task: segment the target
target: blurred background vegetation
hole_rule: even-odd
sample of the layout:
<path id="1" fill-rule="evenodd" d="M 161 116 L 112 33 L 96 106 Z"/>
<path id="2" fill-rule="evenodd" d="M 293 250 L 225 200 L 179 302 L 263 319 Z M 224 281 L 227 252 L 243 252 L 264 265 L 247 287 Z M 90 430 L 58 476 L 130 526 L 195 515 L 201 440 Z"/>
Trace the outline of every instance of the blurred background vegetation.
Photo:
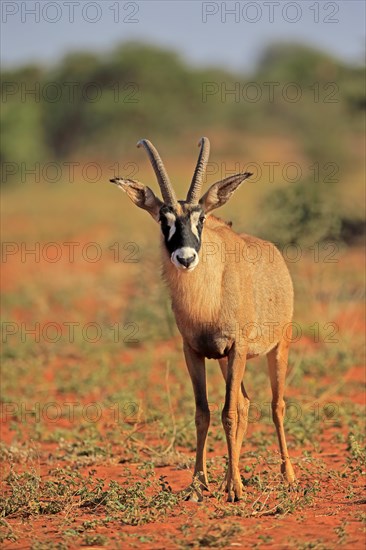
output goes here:
<path id="1" fill-rule="evenodd" d="M 260 219 L 248 216 L 248 225 L 239 229 L 251 230 L 265 237 L 273 237 L 274 230 L 279 243 L 304 243 L 338 238 L 350 244 L 364 232 L 363 141 L 365 99 L 363 68 L 349 66 L 319 51 L 297 44 L 275 44 L 265 51 L 254 73 L 247 75 L 230 73 L 221 68 L 191 68 L 176 53 L 143 43 L 125 43 L 107 54 L 75 53 L 66 57 L 57 65 L 49 68 L 33 65 L 3 72 L 1 121 L 2 133 L 0 157 L 4 167 L 2 182 L 13 185 L 21 179 L 19 166 L 30 168 L 38 163 L 85 160 L 97 162 L 104 166 L 111 162 L 144 161 L 142 153 L 134 150 L 135 141 L 145 136 L 155 142 L 171 170 L 171 177 L 186 188 L 198 150 L 193 148 L 201 135 L 210 136 L 213 147 L 213 161 L 228 161 L 215 179 L 219 179 L 240 160 L 242 166 L 249 162 L 280 162 L 280 168 L 275 170 L 272 184 L 257 192 L 261 214 Z M 291 179 L 285 163 L 295 163 L 302 167 L 300 176 Z M 254 187 L 268 183 L 269 171 L 258 174 Z M 234 220 L 245 210 L 245 205 L 233 210 Z M 12 171 L 13 162 L 19 167 Z"/>
<path id="2" fill-rule="evenodd" d="M 364 256 L 360 244 L 364 230 L 365 179 L 364 164 L 364 71 L 316 50 L 296 44 L 274 44 L 265 51 L 252 74 L 235 74 L 220 68 L 199 68 L 188 65 L 177 53 L 141 43 L 127 43 L 106 54 L 73 53 L 54 66 L 33 65 L 2 72 L 1 130 L 3 271 L 2 290 L 3 324 L 2 403 L 16 406 L 4 426 L 4 463 L 30 475 L 37 460 L 41 467 L 29 498 L 30 477 L 18 478 L 19 492 L 7 485 L 4 493 L 20 517 L 9 518 L 21 537 L 26 530 L 35 548 L 54 548 L 49 533 L 61 534 L 58 548 L 81 547 L 79 525 L 89 524 L 94 534 L 101 524 L 109 537 L 112 512 L 102 504 L 106 498 L 91 501 L 90 515 L 75 506 L 76 485 L 61 495 L 64 477 L 57 486 L 60 501 L 39 486 L 56 487 L 54 473 L 70 467 L 87 497 L 91 475 L 109 487 L 110 479 L 131 483 L 130 466 L 144 476 L 142 465 L 159 468 L 160 484 L 166 473 L 175 492 L 179 468 L 190 480 L 195 436 L 192 391 L 168 294 L 160 278 L 159 228 L 147 213 L 134 207 L 125 195 L 108 181 L 117 172 L 159 189 L 145 152 L 134 147 L 140 138 L 149 138 L 160 151 L 179 197 L 185 196 L 197 160 L 199 138 L 204 134 L 211 140 L 211 155 L 206 186 L 236 171 L 249 170 L 255 173 L 217 214 L 234 222 L 234 229 L 262 236 L 283 246 L 292 243 L 302 246 L 299 258 L 293 246 L 285 255 L 295 285 L 295 322 L 303 337 L 291 350 L 287 397 L 301 414 L 294 421 L 291 411 L 287 424 L 291 451 L 305 490 L 310 522 L 301 529 L 311 537 L 314 506 L 307 485 L 323 487 L 316 505 L 322 510 L 327 502 L 337 503 L 329 513 L 339 521 L 327 526 L 335 533 L 345 533 L 346 525 L 355 525 L 364 468 L 361 461 L 364 432 Z M 253 419 L 243 456 L 249 495 L 257 501 L 257 483 L 265 503 L 274 492 L 274 464 L 278 461 L 276 437 L 270 414 L 270 390 L 264 356 L 249 366 L 245 384 L 254 405 Z M 216 361 L 208 361 L 208 386 L 213 423 L 209 439 L 210 475 L 219 480 L 226 450 L 220 421 L 225 389 Z M 104 411 L 101 420 L 89 422 L 83 413 L 90 404 Z M 100 327 L 101 337 L 92 342 L 83 331 L 89 325 Z M 64 412 L 55 419 L 31 411 L 46 411 L 54 404 Z M 67 418 L 66 405 L 78 404 L 75 419 Z M 128 513 L 123 507 L 117 526 L 119 535 Z M 46 526 L 44 544 L 37 540 L 41 524 Z M 340 515 L 339 501 L 349 510 L 349 516 Z M 59 327 L 63 337 L 54 338 L 53 326 Z M 205 530 L 217 519 L 210 513 Z M 70 338 L 69 326 L 75 326 L 75 337 Z M 300 547 L 316 548 L 311 541 Z"/>

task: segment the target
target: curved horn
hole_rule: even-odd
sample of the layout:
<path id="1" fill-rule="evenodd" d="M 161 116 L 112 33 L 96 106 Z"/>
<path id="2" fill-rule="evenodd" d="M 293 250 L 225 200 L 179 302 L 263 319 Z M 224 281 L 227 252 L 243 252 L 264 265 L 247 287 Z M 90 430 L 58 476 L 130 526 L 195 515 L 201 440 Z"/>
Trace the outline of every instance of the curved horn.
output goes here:
<path id="1" fill-rule="evenodd" d="M 137 144 L 137 147 L 145 146 L 144 147 L 148 154 L 153 168 L 159 184 L 164 202 L 169 205 L 174 205 L 178 202 L 174 191 L 163 163 L 157 151 L 150 141 L 145 139 L 141 139 Z"/>
<path id="2" fill-rule="evenodd" d="M 190 187 L 187 196 L 187 202 L 194 204 L 198 203 L 200 193 L 202 185 L 203 178 L 205 174 L 210 151 L 210 143 L 208 138 L 202 137 L 198 144 L 201 148 L 197 163 Z"/>

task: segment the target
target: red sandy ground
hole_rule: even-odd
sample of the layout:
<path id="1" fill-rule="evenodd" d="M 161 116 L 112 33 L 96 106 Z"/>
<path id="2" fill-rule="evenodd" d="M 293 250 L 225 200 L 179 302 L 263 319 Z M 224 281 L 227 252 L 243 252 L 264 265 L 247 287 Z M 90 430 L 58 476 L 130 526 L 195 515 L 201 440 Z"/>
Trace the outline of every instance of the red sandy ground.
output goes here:
<path id="1" fill-rule="evenodd" d="M 324 544 L 324 548 L 332 548 L 340 544 L 335 528 L 344 522 L 347 538 L 345 548 L 363 548 L 365 539 L 362 525 L 355 519 L 355 514 L 360 508 L 361 500 L 346 501 L 343 488 L 338 488 L 330 481 L 323 485 L 313 507 L 290 515 L 275 517 L 265 516 L 242 519 L 233 517 L 225 520 L 225 524 L 238 523 L 243 527 L 243 533 L 232 538 L 232 546 L 243 548 L 251 548 L 259 542 L 258 535 L 270 535 L 271 541 L 263 546 L 270 548 L 296 548 L 307 542 L 320 541 Z M 119 533 L 145 535 L 154 539 L 145 546 L 152 549 L 169 548 L 179 548 L 173 542 L 181 537 L 180 527 L 185 524 L 193 524 L 199 522 L 207 526 L 207 531 L 216 527 L 208 519 L 209 513 L 215 510 L 214 498 L 205 497 L 204 503 L 181 502 L 180 510 L 176 510 L 163 521 L 139 526 L 122 526 L 112 522 L 106 527 L 98 527 L 95 532 L 106 535 L 116 543 L 107 547 L 114 548 L 132 548 L 139 545 L 138 541 L 126 540 L 118 545 Z M 60 517 L 50 516 L 34 517 L 29 521 L 24 520 L 24 526 L 20 520 L 9 520 L 19 538 L 15 543 L 5 543 L 3 547 L 11 549 L 30 548 L 32 542 L 35 538 L 54 543 L 64 540 L 61 533 L 65 526 L 65 521 L 62 513 Z M 158 470 L 158 475 L 165 475 L 175 492 L 184 488 L 191 482 L 191 472 L 178 470 L 173 467 L 163 467 Z M 125 478 L 123 472 L 124 466 L 120 464 L 93 465 L 97 478 L 113 479 L 121 483 Z M 84 521 L 98 519 L 105 516 L 105 512 L 97 509 L 91 513 L 86 513 L 81 510 L 75 510 L 75 522 L 68 526 L 74 529 Z M 333 454 L 331 444 L 326 449 L 325 445 L 322 457 L 327 465 L 334 469 L 343 469 L 344 465 L 342 458 Z M 53 452 L 52 446 L 45 445 L 39 458 L 41 476 L 47 476 L 49 469 L 48 455 Z M 194 533 L 193 529 L 191 544 L 196 548 Z M 79 544 L 70 543 L 69 548 L 78 548 Z M 133 465 L 129 463 L 129 469 L 133 471 Z"/>
<path id="2" fill-rule="evenodd" d="M 314 499 L 314 504 L 297 512 L 283 516 L 265 516 L 245 518 L 233 517 L 212 520 L 208 519 L 217 503 L 215 498 L 207 496 L 202 503 L 183 502 L 177 507 L 164 520 L 136 527 L 120 525 L 113 521 L 106 527 L 97 527 L 96 532 L 107 536 L 110 542 L 108 548 L 127 548 L 142 547 L 154 549 L 179 548 L 177 543 L 182 537 L 181 526 L 187 524 L 193 526 L 191 535 L 188 539 L 192 548 L 199 548 L 193 525 L 201 522 L 200 534 L 215 530 L 219 524 L 230 526 L 235 523 L 242 527 L 242 532 L 233 536 L 228 547 L 245 548 L 259 547 L 284 549 L 291 548 L 311 549 L 322 548 L 330 549 L 339 546 L 356 549 L 364 548 L 365 536 L 362 524 L 356 517 L 356 512 L 361 511 L 365 500 L 360 499 L 361 478 L 354 488 L 358 498 L 346 499 L 344 487 L 320 472 L 321 489 Z M 62 532 L 66 528 L 74 528 L 86 520 L 98 519 L 106 515 L 101 508 L 88 512 L 75 508 L 73 515 L 75 522 L 67 526 L 64 512 L 51 516 L 35 516 L 30 519 L 8 518 L 7 520 L 19 537 L 16 542 L 6 541 L 3 547 L 9 549 L 29 549 L 36 538 L 49 544 L 63 541 Z M 338 443 L 336 449 L 332 438 L 337 428 L 332 427 L 321 436 L 321 458 L 329 468 L 341 472 L 345 467 L 344 457 L 347 443 Z M 126 465 L 118 462 L 124 447 L 113 450 L 111 459 L 97 461 L 92 467 L 96 472 L 96 477 L 123 482 L 126 478 Z M 50 458 L 55 453 L 57 443 L 37 443 L 39 455 L 37 466 L 42 477 L 47 476 L 51 467 L 64 467 L 66 461 L 53 459 L 50 467 Z M 158 476 L 165 475 L 174 492 L 187 487 L 191 480 L 191 470 L 179 470 L 174 466 L 165 466 L 156 469 Z M 347 380 L 356 382 L 353 394 L 347 397 L 353 402 L 363 404 L 364 400 L 361 385 L 365 383 L 365 372 L 363 366 L 355 364 L 346 374 Z M 156 357 L 150 380 L 151 384 L 161 382 L 161 356 L 170 348 L 176 346 L 176 341 L 162 343 L 156 347 Z M 11 444 L 14 436 L 8 423 L 3 425 L 2 437 L 5 444 Z M 208 458 L 222 457 L 226 447 L 221 443 L 215 442 L 215 452 L 208 452 Z M 119 539 L 122 532 L 151 538 L 149 542 L 143 543 L 137 538 Z M 45 373 L 46 378 L 51 380 L 57 363 L 50 363 Z M 136 470 L 137 464 L 127 463 L 128 468 L 132 471 L 135 481 L 141 474 Z M 143 348 L 126 352 L 126 363 L 135 354 L 143 353 Z M 62 401 L 80 401 L 80 396 L 60 395 Z M 245 447 L 245 451 L 256 451 L 255 447 L 250 443 L 250 433 Z M 349 324 L 348 313 L 336 319 L 340 323 Z M 344 525 L 345 535 L 343 541 L 335 529 Z M 179 448 L 179 452 L 192 458 L 195 452 Z M 65 427 L 65 419 L 52 424 L 51 428 Z M 80 540 L 76 545 L 71 541 L 67 547 L 71 549 L 80 547 Z M 298 344 L 304 346 L 304 350 L 310 345 L 305 338 Z M 297 392 L 289 387 L 287 393 L 287 399 Z M 293 453 L 296 470 L 296 461 L 300 456 L 299 452 Z M 365 325 L 358 321 L 358 328 L 364 331 Z M 148 440 L 148 446 L 154 446 L 154 440 Z M 14 278 L 10 278 L 9 285 L 14 286 Z M 337 402 L 337 395 L 332 395 L 332 401 Z M 141 462 L 145 461 L 145 455 L 141 452 Z M 90 402 L 90 396 L 86 396 L 85 403 Z M 316 454 L 312 448 L 310 453 L 316 458 Z M 91 469 L 85 468 L 85 474 Z"/>

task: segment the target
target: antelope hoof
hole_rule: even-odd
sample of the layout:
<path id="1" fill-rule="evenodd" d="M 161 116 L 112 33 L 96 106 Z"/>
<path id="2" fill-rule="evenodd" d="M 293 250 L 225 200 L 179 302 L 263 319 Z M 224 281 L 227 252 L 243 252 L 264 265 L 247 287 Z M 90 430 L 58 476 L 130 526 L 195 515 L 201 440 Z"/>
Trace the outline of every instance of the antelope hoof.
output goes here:
<path id="1" fill-rule="evenodd" d="M 191 489 L 187 495 L 186 496 L 185 500 L 187 501 L 194 502 L 198 503 L 203 501 L 203 496 L 202 492 L 197 490 L 198 489 Z"/>
<path id="2" fill-rule="evenodd" d="M 292 466 L 290 462 L 285 463 L 281 464 L 281 472 L 284 478 L 287 483 L 292 484 L 296 481 L 296 477 Z"/>
<path id="3" fill-rule="evenodd" d="M 236 502 L 236 501 L 241 499 L 243 495 L 244 487 L 244 486 L 241 481 L 240 474 L 239 477 L 239 481 L 234 482 L 231 476 L 227 470 L 225 480 L 221 483 L 220 487 L 220 491 L 222 491 L 224 484 L 225 486 L 225 493 L 226 493 L 230 494 L 234 489 L 235 496 L 234 500 L 230 500 L 228 496 L 228 499 L 231 502 Z"/>
<path id="4" fill-rule="evenodd" d="M 232 480 L 231 475 L 230 477 L 227 473 L 225 488 L 225 492 L 229 493 L 228 494 L 228 502 L 237 502 L 241 500 L 243 496 L 244 487 L 241 481 L 240 475 L 238 480 Z"/>
<path id="5" fill-rule="evenodd" d="M 240 478 L 238 479 L 240 480 L 234 481 L 233 485 L 234 491 L 234 502 L 240 501 L 242 499 L 243 495 L 243 485 Z"/>
<path id="6" fill-rule="evenodd" d="M 203 500 L 203 488 L 197 486 L 197 484 L 192 484 L 182 491 L 183 496 L 185 501 L 196 502 L 202 502 Z"/>
<path id="7" fill-rule="evenodd" d="M 186 501 L 199 502 L 203 501 L 203 491 L 209 491 L 208 481 L 203 474 L 201 475 L 197 474 L 193 479 L 192 483 L 183 491 L 184 496 Z"/>
<path id="8" fill-rule="evenodd" d="M 228 502 L 238 502 L 238 501 L 242 500 L 243 494 L 243 490 L 242 485 L 240 482 L 237 486 L 233 485 L 235 486 L 229 490 L 228 491 Z"/>

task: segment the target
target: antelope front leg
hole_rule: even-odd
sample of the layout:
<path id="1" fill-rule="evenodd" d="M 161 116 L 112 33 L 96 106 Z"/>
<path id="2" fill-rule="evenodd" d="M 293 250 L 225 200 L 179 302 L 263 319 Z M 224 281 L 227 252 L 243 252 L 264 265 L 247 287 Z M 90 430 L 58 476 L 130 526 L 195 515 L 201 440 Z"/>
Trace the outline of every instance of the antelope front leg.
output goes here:
<path id="1" fill-rule="evenodd" d="M 246 361 L 246 350 L 239 350 L 235 343 L 229 353 L 228 360 L 228 367 L 226 381 L 226 391 L 225 404 L 222 413 L 222 420 L 225 431 L 227 442 L 229 459 L 227 477 L 228 501 L 236 501 L 241 499 L 243 490 L 239 469 L 239 458 L 241 443 L 241 438 L 243 434 L 243 428 L 239 426 L 239 405 L 241 401 L 241 384 L 243 379 Z"/>
<path id="2" fill-rule="evenodd" d="M 206 443 L 210 420 L 210 414 L 207 397 L 206 378 L 205 361 L 204 357 L 196 352 L 184 341 L 184 351 L 186 362 L 192 383 L 195 397 L 196 410 L 195 419 L 197 440 L 196 455 L 196 459 L 194 473 L 194 477 L 200 481 L 200 490 L 199 494 L 193 495 L 193 500 L 202 500 L 202 490 L 208 490 L 208 484 L 206 462 Z"/>
<path id="3" fill-rule="evenodd" d="M 241 386 L 241 391 L 239 392 L 238 407 L 237 406 L 238 414 L 238 421 L 236 437 L 236 449 L 239 456 L 240 457 L 241 446 L 247 430 L 250 401 L 242 381 Z M 227 381 L 228 363 L 227 357 L 223 359 L 219 359 L 219 363 L 225 382 Z M 229 472 L 227 472 L 226 479 L 226 490 L 228 493 L 229 476 Z"/>

